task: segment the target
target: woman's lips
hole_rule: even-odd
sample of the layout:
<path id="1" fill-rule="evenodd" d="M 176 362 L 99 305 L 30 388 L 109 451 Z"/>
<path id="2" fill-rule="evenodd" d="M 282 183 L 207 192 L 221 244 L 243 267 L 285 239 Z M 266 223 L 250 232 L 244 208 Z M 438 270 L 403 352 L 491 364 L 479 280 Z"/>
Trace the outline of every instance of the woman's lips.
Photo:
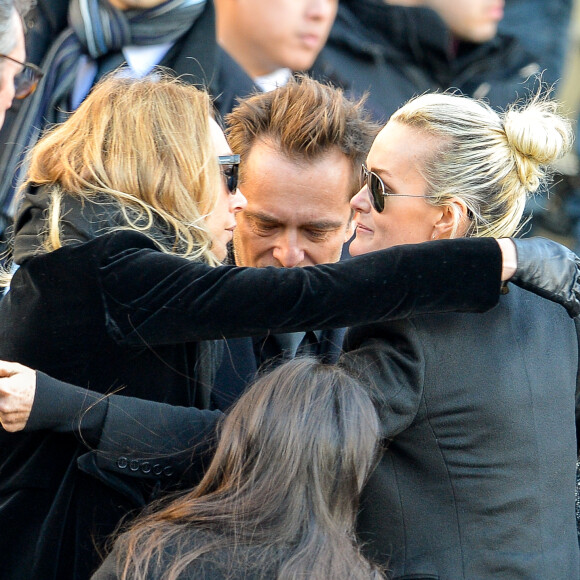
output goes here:
<path id="1" fill-rule="evenodd" d="M 318 49 L 321 43 L 320 36 L 313 34 L 304 34 L 299 36 L 302 43 L 306 46 L 311 49 Z"/>
<path id="2" fill-rule="evenodd" d="M 366 233 L 371 233 L 374 231 L 373 230 L 364 225 L 359 222 L 357 222 L 356 225 L 357 232 Z"/>

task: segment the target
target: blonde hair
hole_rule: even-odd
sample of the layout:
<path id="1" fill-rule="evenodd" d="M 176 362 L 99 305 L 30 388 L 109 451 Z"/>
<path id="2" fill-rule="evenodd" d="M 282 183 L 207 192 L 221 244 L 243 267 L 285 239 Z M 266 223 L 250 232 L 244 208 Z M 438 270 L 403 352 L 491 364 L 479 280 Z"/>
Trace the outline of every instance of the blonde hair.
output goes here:
<path id="1" fill-rule="evenodd" d="M 220 188 L 220 176 L 216 152 L 210 134 L 210 101 L 207 93 L 172 77 L 161 69 L 140 80 L 114 73 L 97 84 L 86 99 L 67 121 L 48 132 L 31 151 L 28 175 L 23 190 L 31 185 L 48 186 L 52 196 L 45 249 L 51 251 L 62 246 L 59 227 L 63 194 L 74 196 L 97 203 L 112 202 L 118 206 L 122 221 L 121 227 L 141 231 L 155 240 L 163 251 L 192 259 L 202 259 L 213 265 L 220 263 L 211 251 L 212 240 L 204 222 L 216 205 Z"/>
<path id="2" fill-rule="evenodd" d="M 370 580 L 383 578 L 381 572 L 363 557 L 356 543 L 354 528 L 359 495 L 376 463 L 380 434 L 380 423 L 371 398 L 362 384 L 344 369 L 305 358 L 292 360 L 259 379 L 239 400 L 224 421 L 216 453 L 199 486 L 169 503 L 165 501 L 153 508 L 149 514 L 137 519 L 117 541 L 119 578 L 135 580 L 153 577 L 174 580 L 181 577 L 189 566 L 202 566 L 204 561 L 222 562 L 225 577 L 239 566 L 251 565 L 255 571 L 275 570 L 270 577 L 281 579 L 310 578 L 314 579 L 343 578 Z M 162 558 L 168 548 L 172 551 L 170 560 Z M 220 559 L 227 553 L 232 554 L 230 559 Z"/>
<path id="3" fill-rule="evenodd" d="M 549 166 L 568 151 L 574 138 L 569 121 L 559 114 L 557 102 L 537 95 L 526 103 L 516 103 L 503 112 L 496 112 L 483 102 L 467 97 L 449 94 L 425 94 L 410 101 L 392 115 L 391 121 L 414 127 L 440 139 L 440 146 L 424 164 L 423 174 L 428 183 L 428 201 L 436 205 L 448 205 L 453 197 L 460 198 L 466 204 L 471 222 L 465 235 L 481 237 L 503 237 L 512 235 L 520 228 L 527 197 L 537 191 L 549 179 Z M 456 211 L 455 229 L 451 235 L 455 236 L 459 222 L 459 215 Z"/>

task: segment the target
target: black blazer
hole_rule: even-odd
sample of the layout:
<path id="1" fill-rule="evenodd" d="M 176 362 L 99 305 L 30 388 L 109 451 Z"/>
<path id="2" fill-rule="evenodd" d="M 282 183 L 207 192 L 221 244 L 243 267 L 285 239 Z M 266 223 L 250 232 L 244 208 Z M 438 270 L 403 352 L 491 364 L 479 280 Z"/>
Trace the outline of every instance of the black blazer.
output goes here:
<path id="1" fill-rule="evenodd" d="M 561 307 L 513 286 L 508 296 L 502 296 L 498 307 L 480 316 L 464 314 L 429 315 L 352 329 L 347 333 L 343 363 L 363 370 L 377 389 L 376 398 L 388 447 L 363 492 L 358 531 L 368 556 L 388 566 L 392 578 L 472 579 L 523 578 L 549 580 L 580 579 L 580 564 L 575 513 L 576 460 L 577 454 L 576 425 L 580 412 L 578 320 L 572 321 Z"/>

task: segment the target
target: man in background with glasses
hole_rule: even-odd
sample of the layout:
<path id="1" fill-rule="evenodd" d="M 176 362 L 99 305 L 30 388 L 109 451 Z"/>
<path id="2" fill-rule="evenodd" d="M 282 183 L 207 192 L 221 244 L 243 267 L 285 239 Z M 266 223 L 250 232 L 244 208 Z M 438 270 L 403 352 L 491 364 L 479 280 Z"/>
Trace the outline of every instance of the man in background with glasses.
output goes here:
<path id="1" fill-rule="evenodd" d="M 0 128 L 4 121 L 6 111 L 11 107 L 14 99 L 23 99 L 34 91 L 42 74 L 36 66 L 25 63 L 26 51 L 25 53 L 24 28 L 22 17 L 29 6 L 23 2 L 16 2 L 12 0 L 0 0 Z"/>

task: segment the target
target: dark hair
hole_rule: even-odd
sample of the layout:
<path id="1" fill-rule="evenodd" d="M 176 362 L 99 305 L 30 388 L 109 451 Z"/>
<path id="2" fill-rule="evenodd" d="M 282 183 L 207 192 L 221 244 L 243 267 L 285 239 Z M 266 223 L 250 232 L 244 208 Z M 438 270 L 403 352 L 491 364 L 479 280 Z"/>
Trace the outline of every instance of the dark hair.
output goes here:
<path id="1" fill-rule="evenodd" d="M 174 580 L 189 567 L 208 560 L 224 569 L 224 576 L 248 565 L 254 571 L 273 570 L 276 578 L 341 578 L 358 579 L 383 578 L 381 572 L 364 559 L 356 545 L 354 527 L 360 491 L 375 463 L 379 434 L 379 424 L 375 409 L 364 387 L 346 371 L 308 358 L 292 360 L 259 379 L 241 398 L 224 421 L 216 454 L 199 486 L 135 522 L 117 541 L 121 578 L 161 577 Z M 231 556 L 222 560 L 211 557 L 225 551 Z M 170 562 L 160 563 L 169 550 Z M 183 541 L 194 536 L 195 542 Z"/>
<path id="2" fill-rule="evenodd" d="M 304 75 L 290 79 L 286 85 L 269 92 L 257 94 L 242 101 L 226 118 L 229 128 L 227 132 L 228 141 L 234 153 L 241 154 L 240 179 L 244 179 L 244 161 L 256 140 L 269 140 L 287 156 L 298 161 L 312 161 L 334 149 L 340 150 L 351 162 L 353 170 L 351 194 L 358 192 L 360 165 L 365 159 L 379 128 L 371 119 L 364 107 L 364 99 L 354 101 L 345 97 L 342 90 L 316 81 Z"/>

